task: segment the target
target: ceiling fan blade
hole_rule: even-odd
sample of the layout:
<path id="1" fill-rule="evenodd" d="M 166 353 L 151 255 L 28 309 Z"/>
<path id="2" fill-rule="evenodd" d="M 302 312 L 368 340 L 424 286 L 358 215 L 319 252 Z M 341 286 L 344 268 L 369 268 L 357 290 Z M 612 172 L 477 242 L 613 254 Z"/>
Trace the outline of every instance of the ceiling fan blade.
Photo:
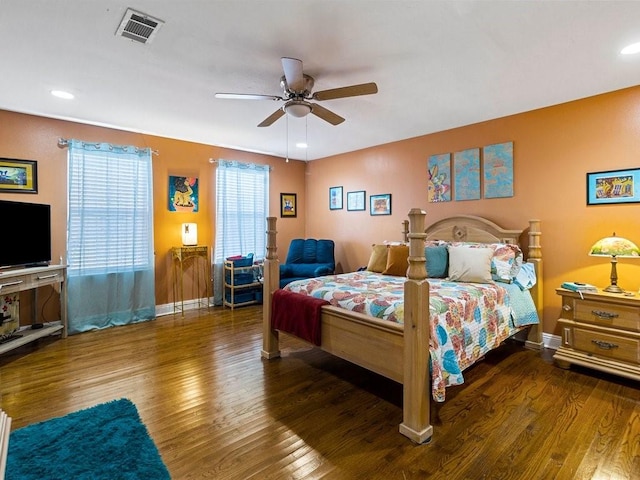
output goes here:
<path id="1" fill-rule="evenodd" d="M 271 125 L 285 114 L 284 110 L 281 108 L 274 112 L 268 117 L 259 124 L 258 123 L 258 127 L 266 127 Z"/>
<path id="2" fill-rule="evenodd" d="M 312 108 L 311 112 L 315 115 L 333 125 L 337 125 L 345 121 L 344 118 L 325 108 L 317 104 L 311 104 Z"/>
<path id="3" fill-rule="evenodd" d="M 363 84 L 349 86 L 315 92 L 313 95 L 313 99 L 320 101 L 341 98 L 364 95 L 374 94 L 378 92 L 378 89 L 376 83 L 372 82 Z"/>
<path id="4" fill-rule="evenodd" d="M 269 95 L 249 94 L 225 93 L 216 93 L 214 98 L 227 99 L 255 100 L 270 100 L 277 101 L 284 100 L 283 98 L 276 96 Z"/>
<path id="5" fill-rule="evenodd" d="M 298 92 L 304 90 L 305 86 L 305 82 L 303 72 L 303 65 L 301 60 L 288 57 L 282 57 L 281 60 L 286 81 L 290 89 Z"/>

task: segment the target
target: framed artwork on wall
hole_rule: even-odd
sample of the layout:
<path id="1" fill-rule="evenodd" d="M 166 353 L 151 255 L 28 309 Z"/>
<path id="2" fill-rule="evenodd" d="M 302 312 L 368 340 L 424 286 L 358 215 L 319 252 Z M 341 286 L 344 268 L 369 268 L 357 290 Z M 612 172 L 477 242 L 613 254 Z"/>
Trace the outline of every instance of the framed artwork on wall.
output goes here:
<path id="1" fill-rule="evenodd" d="M 280 217 L 297 217 L 297 194 L 293 193 L 280 193 L 281 208 Z"/>
<path id="2" fill-rule="evenodd" d="M 448 153 L 445 154 L 433 155 L 428 158 L 428 201 L 432 203 L 441 202 L 446 202 L 451 201 L 451 155 Z"/>
<path id="3" fill-rule="evenodd" d="M 330 210 L 336 210 L 343 209 L 343 186 L 337 186 L 329 188 L 329 206 Z"/>
<path id="4" fill-rule="evenodd" d="M 617 170 L 587 173 L 587 205 L 619 204 L 626 203 L 640 203 L 640 168 L 637 169 Z"/>
<path id="5" fill-rule="evenodd" d="M 514 196 L 513 142 L 506 142 L 506 143 L 491 145 L 483 147 L 484 198 L 501 198 Z"/>
<path id="6" fill-rule="evenodd" d="M 352 192 L 347 192 L 347 211 L 362 211 L 366 210 L 366 206 L 365 202 L 366 192 L 364 191 L 356 191 Z"/>
<path id="7" fill-rule="evenodd" d="M 380 194 L 376 195 L 370 195 L 370 215 L 391 215 L 391 194 Z"/>
<path id="8" fill-rule="evenodd" d="M 480 163 L 479 148 L 474 148 L 454 153 L 454 197 L 456 201 L 469 200 L 480 200 Z"/>
<path id="9" fill-rule="evenodd" d="M 0 191 L 4 192 L 23 193 L 37 193 L 37 162 L 29 160 L 21 160 L 4 158 L 0 158 Z"/>
<path id="10" fill-rule="evenodd" d="M 199 201 L 198 200 L 198 178 L 194 177 L 173 176 L 169 176 L 169 211 L 176 212 L 198 212 Z"/>

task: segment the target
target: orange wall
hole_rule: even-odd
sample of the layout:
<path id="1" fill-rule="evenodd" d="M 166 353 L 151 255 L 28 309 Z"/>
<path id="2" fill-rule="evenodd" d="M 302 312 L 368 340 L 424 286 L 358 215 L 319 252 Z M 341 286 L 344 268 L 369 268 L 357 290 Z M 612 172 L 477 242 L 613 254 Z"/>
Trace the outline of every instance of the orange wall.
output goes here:
<path id="1" fill-rule="evenodd" d="M 286 162 L 280 158 L 171 139 L 163 138 L 0 110 L 0 157 L 19 159 L 36 160 L 38 171 L 38 194 L 0 193 L 0 199 L 50 204 L 52 208 L 52 263 L 58 263 L 60 257 L 66 258 L 66 181 L 67 149 L 57 147 L 57 140 L 61 138 L 149 147 L 159 153 L 153 156 L 154 208 L 154 237 L 156 257 L 156 304 L 162 305 L 173 301 L 173 274 L 169 252 L 172 246 L 181 245 L 180 229 L 183 222 L 198 223 L 198 244 L 211 246 L 214 242 L 215 210 L 215 177 L 216 165 L 209 162 L 210 157 L 272 165 L 270 180 L 270 215 L 279 216 L 280 192 L 298 193 L 299 207 L 305 205 L 305 164 L 301 162 Z M 172 212 L 168 211 L 168 179 L 170 175 L 199 177 L 200 211 L 196 213 Z M 279 223 L 279 238 L 287 246 L 292 238 L 304 236 L 305 210 L 299 210 L 297 218 L 288 218 Z M 193 290 L 185 285 L 185 299 L 193 298 Z"/>
<path id="2" fill-rule="evenodd" d="M 507 228 L 528 228 L 527 219 L 538 218 L 543 222 L 541 242 L 544 262 L 545 332 L 559 334 L 555 327 L 561 304 L 554 291 L 564 280 L 584 281 L 601 286 L 609 285 L 610 264 L 607 260 L 586 255 L 590 247 L 599 238 L 615 233 L 640 243 L 640 204 L 586 206 L 586 172 L 640 167 L 640 86 L 586 99 L 336 156 L 308 163 L 306 236 L 335 239 L 337 260 L 341 271 L 351 271 L 367 263 L 371 242 L 401 239 L 402 222 L 412 206 L 427 210 L 427 224 L 454 214 L 475 214 L 484 216 Z M 427 203 L 427 161 L 430 155 L 459 151 L 509 141 L 514 141 L 514 198 Z M 347 191 L 366 190 L 368 200 L 370 194 L 392 193 L 392 216 L 372 216 L 366 211 L 328 210 L 328 191 L 331 186 L 344 186 L 345 200 Z M 618 272 L 620 286 L 637 292 L 640 287 L 640 260 L 619 259 Z"/>
<path id="3" fill-rule="evenodd" d="M 284 192 L 298 193 L 298 218 L 277 219 L 279 257 L 284 260 L 290 239 L 297 237 L 333 238 L 336 242 L 336 258 L 339 271 L 350 271 L 367 264 L 371 242 L 400 239 L 401 225 L 411 207 L 427 209 L 428 223 L 458 213 L 483 215 L 508 228 L 527 228 L 527 219 L 538 218 L 542 220 L 545 294 L 545 332 L 558 334 L 555 323 L 561 306 L 554 289 L 564 280 L 580 280 L 603 286 L 609 283 L 609 263 L 600 258 L 590 257 L 586 253 L 594 241 L 613 232 L 640 243 L 640 206 L 636 204 L 599 206 L 586 206 L 586 172 L 640 167 L 640 86 L 590 98 L 306 163 L 210 146 L 4 111 L 0 111 L 0 157 L 38 160 L 39 190 L 38 195 L 0 194 L 0 198 L 52 204 L 53 259 L 64 256 L 66 205 L 66 150 L 57 147 L 58 137 L 150 147 L 160 153 L 153 160 L 155 206 L 156 300 L 159 305 L 173 301 L 170 247 L 180 244 L 180 223 L 192 221 L 198 223 L 199 243 L 211 245 L 214 237 L 215 191 L 215 164 L 209 164 L 209 158 L 223 158 L 271 165 L 270 214 L 279 218 L 279 193 Z M 515 196 L 511 198 L 428 204 L 426 161 L 430 155 L 458 151 L 508 141 L 514 141 Z M 392 215 L 371 217 L 368 209 L 362 213 L 328 209 L 328 189 L 333 186 L 344 186 L 344 192 L 366 189 L 367 195 L 392 193 Z M 168 212 L 168 175 L 198 176 L 200 184 L 200 213 Z M 635 292 L 640 286 L 640 261 L 621 259 L 618 265 L 619 285 Z"/>

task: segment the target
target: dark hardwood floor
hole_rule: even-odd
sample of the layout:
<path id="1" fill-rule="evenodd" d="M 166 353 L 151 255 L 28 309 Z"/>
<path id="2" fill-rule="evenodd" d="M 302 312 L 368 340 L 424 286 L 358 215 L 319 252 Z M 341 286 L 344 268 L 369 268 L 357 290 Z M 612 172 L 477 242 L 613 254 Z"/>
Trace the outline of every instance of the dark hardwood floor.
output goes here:
<path id="1" fill-rule="evenodd" d="M 523 349 L 519 344 L 507 344 L 465 373 L 466 385 L 448 389 L 446 403 L 432 406 L 434 435 L 430 444 L 417 446 L 400 434 L 402 386 L 331 356 L 290 337 L 283 337 L 283 358 L 270 361 L 261 360 L 261 306 L 231 310 L 219 308 L 166 317 L 151 322 L 86 333 L 62 339 L 46 339 L 0 356 L 0 407 L 12 417 L 14 429 L 117 398 L 130 398 L 135 404 L 174 479 L 571 479 L 640 479 L 640 384 L 586 369 L 561 370 L 552 364 L 551 351 L 537 352 Z"/>

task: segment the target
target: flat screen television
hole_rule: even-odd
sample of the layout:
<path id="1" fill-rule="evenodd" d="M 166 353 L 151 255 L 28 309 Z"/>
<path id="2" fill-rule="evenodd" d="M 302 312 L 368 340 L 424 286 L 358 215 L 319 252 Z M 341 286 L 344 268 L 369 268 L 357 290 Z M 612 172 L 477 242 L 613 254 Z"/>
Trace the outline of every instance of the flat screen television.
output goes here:
<path id="1" fill-rule="evenodd" d="M 48 265 L 51 260 L 51 226 L 50 205 L 9 201 L 0 201 L 0 224 L 3 228 L 0 237 L 0 268 L 18 266 L 31 266 Z"/>

